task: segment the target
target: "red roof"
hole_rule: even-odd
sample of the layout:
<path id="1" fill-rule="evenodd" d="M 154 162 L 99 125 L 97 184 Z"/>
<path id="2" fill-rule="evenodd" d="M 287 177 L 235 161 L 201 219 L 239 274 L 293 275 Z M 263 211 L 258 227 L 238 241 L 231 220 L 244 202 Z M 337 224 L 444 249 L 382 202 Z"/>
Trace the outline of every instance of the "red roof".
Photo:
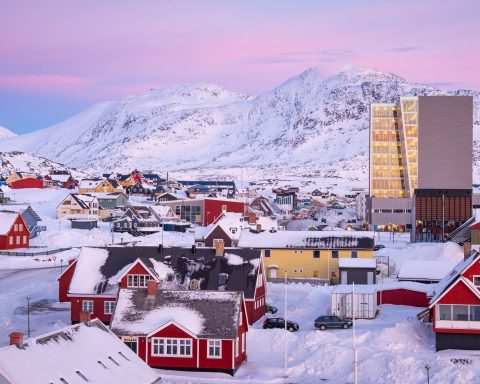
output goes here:
<path id="1" fill-rule="evenodd" d="M 477 222 L 472 225 L 467 228 L 471 229 L 480 229 L 480 222 Z"/>

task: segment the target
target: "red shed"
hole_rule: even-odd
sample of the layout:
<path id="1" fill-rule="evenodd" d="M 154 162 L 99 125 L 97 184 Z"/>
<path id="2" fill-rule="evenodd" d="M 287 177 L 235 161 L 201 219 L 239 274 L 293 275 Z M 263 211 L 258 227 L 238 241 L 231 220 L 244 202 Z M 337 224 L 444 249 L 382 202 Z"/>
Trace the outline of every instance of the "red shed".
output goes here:
<path id="1" fill-rule="evenodd" d="M 120 289 L 117 306 L 110 328 L 136 353 L 152 367 L 167 369 L 186 370 L 221 371 L 233 375 L 247 356 L 246 349 L 246 335 L 248 331 L 247 317 L 242 292 L 194 291 L 173 291 L 158 289 L 156 282 L 150 280 L 148 290 L 128 289 Z"/>
<path id="2" fill-rule="evenodd" d="M 433 285 L 414 282 L 396 282 L 394 283 L 381 284 L 377 285 L 377 303 L 380 305 L 385 304 L 402 305 L 418 307 L 427 307 L 431 296 L 430 293 L 432 290 Z"/>
<path id="3" fill-rule="evenodd" d="M 46 183 L 43 179 L 33 178 L 23 178 L 25 179 L 20 179 L 15 181 L 11 183 L 10 188 L 14 189 L 37 188 L 42 189 L 46 187 Z"/>
<path id="4" fill-rule="evenodd" d="M 5 250 L 21 248 L 29 248 L 29 243 L 30 233 L 25 222 L 19 213 L 1 211 L 0 214 L 0 250 Z"/>

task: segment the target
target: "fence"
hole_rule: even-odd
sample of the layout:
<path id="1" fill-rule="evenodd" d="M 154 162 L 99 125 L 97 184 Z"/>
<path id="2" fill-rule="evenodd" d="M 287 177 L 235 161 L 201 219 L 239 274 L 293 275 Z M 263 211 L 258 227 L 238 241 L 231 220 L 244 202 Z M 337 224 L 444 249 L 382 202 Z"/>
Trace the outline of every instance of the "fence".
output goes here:
<path id="1" fill-rule="evenodd" d="M 54 254 L 72 249 L 72 247 L 68 247 L 66 248 L 61 248 L 42 251 L 34 252 L 36 251 L 30 252 L 9 251 L 0 251 L 0 255 L 9 256 L 34 256 L 49 255 Z"/>
<path id="2" fill-rule="evenodd" d="M 325 279 L 313 278 L 287 278 L 287 283 L 305 283 L 313 285 L 330 285 L 330 284 L 329 280 Z M 273 283 L 284 283 L 286 279 L 282 278 L 267 278 L 267 281 Z"/>

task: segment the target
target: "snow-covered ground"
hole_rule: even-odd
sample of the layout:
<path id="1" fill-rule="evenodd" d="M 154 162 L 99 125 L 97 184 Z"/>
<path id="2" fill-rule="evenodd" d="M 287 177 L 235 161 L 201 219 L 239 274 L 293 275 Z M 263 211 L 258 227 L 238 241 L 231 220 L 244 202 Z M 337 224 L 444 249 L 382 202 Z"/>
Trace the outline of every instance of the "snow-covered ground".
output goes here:
<path id="1" fill-rule="evenodd" d="M 6 187 L 2 187 L 6 195 L 19 204 L 30 204 L 42 219 L 41 225 L 47 226 L 47 231 L 41 233 L 35 238 L 30 241 L 30 246 L 44 246 L 51 249 L 55 248 L 106 245 L 123 242 L 134 242 L 139 245 L 159 245 L 162 241 L 162 233 L 160 232 L 142 237 L 135 237 L 127 233 L 112 233 L 110 230 L 110 223 L 98 222 L 99 227 L 91 230 L 71 229 L 71 224 L 69 220 L 65 219 L 60 220 L 56 219 L 56 208 L 71 191 L 64 189 L 21 189 L 13 190 Z M 163 235 L 163 242 L 165 246 L 178 245 L 191 246 L 194 242 L 194 236 L 190 233 L 166 232 Z M 132 204 L 139 204 L 145 205 L 147 202 L 145 198 L 134 196 L 131 200 Z"/>

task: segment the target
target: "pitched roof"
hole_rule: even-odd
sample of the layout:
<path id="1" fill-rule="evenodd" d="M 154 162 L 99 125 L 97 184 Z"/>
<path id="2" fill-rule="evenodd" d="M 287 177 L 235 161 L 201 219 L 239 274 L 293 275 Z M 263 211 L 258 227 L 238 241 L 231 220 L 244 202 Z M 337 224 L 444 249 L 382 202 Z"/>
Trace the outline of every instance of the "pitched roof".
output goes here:
<path id="1" fill-rule="evenodd" d="M 365 231 L 279 231 L 275 232 L 265 231 L 258 232 L 249 230 L 245 230 L 241 233 L 238 245 L 240 247 L 267 248 L 296 248 L 319 249 L 372 249 L 374 245 L 374 233 Z"/>
<path id="2" fill-rule="evenodd" d="M 147 290 L 120 289 L 115 311 L 111 324 L 111 328 L 117 335 L 147 335 L 164 325 L 173 322 L 200 338 L 235 339 L 237 335 L 238 324 L 242 301 L 240 292 L 185 291 L 170 291 L 159 288 L 155 297 L 147 297 Z"/>
<path id="3" fill-rule="evenodd" d="M 469 257 L 461 261 L 440 281 L 436 286 L 433 292 L 433 296 L 429 303 L 429 307 L 435 304 L 435 303 L 440 297 L 446 289 L 447 289 L 455 282 L 460 278 L 462 274 L 468 267 L 479 259 L 479 252 L 474 250 L 470 253 Z"/>
<path id="4" fill-rule="evenodd" d="M 14 212 L 7 212 L 3 211 L 1 212 L 0 213 L 0 235 L 6 235 L 12 226 L 19 215 L 18 213 Z"/>
<path id="5" fill-rule="evenodd" d="M 101 179 L 82 179 L 79 184 L 79 188 L 95 188 L 101 183 Z"/>
<path id="6" fill-rule="evenodd" d="M 90 208 L 89 207 L 88 203 L 93 201 L 96 200 L 96 197 L 88 194 L 75 194 L 73 193 L 69 195 L 79 204 L 81 208 L 86 209 Z"/>
<path id="7" fill-rule="evenodd" d="M 158 247 L 146 246 L 139 247 L 118 247 L 96 248 L 108 251 L 108 256 L 102 256 L 102 261 L 95 260 L 88 254 L 80 253 L 78 263 L 83 262 L 84 257 L 87 263 L 86 268 L 76 268 L 72 282 L 75 288 L 74 279 L 78 279 L 88 291 L 82 292 L 73 292 L 71 284 L 69 293 L 102 294 L 112 294 L 116 289 L 119 277 L 124 273 L 139 259 L 157 279 L 165 280 L 167 275 L 173 272 L 175 278 L 170 282 L 164 282 L 164 287 L 173 290 L 188 290 L 192 279 L 199 280 L 201 290 L 217 290 L 222 286 L 219 281 L 219 276 L 222 272 L 228 275 L 225 287 L 225 291 L 243 291 L 246 298 L 254 298 L 258 270 L 260 259 L 260 251 L 252 249 L 243 249 L 225 248 L 225 256 L 221 257 L 215 256 L 215 250 L 211 248 L 197 248 L 193 254 L 192 249 L 179 247 L 165 248 L 159 253 Z M 88 285 L 83 281 L 88 281 Z"/>
<path id="8" fill-rule="evenodd" d="M 10 204 L 8 206 L 4 206 L 1 210 L 4 211 L 9 212 L 14 212 L 22 214 L 26 211 L 27 211 L 38 221 L 42 221 L 41 217 L 38 214 L 30 205 L 14 204 Z"/>
<path id="9" fill-rule="evenodd" d="M 89 325 L 81 324 L 72 325 L 51 333 L 27 340 L 20 348 L 15 345 L 0 348 L 0 377 L 4 376 L 8 378 L 7 382 L 11 382 L 19 384 L 44 383 L 60 383 L 61 379 L 70 384 L 78 384 L 87 382 L 80 375 L 84 376 L 89 382 L 98 383 L 152 384 L 159 380 L 159 375 L 147 365 L 99 320 L 91 320 Z"/>

